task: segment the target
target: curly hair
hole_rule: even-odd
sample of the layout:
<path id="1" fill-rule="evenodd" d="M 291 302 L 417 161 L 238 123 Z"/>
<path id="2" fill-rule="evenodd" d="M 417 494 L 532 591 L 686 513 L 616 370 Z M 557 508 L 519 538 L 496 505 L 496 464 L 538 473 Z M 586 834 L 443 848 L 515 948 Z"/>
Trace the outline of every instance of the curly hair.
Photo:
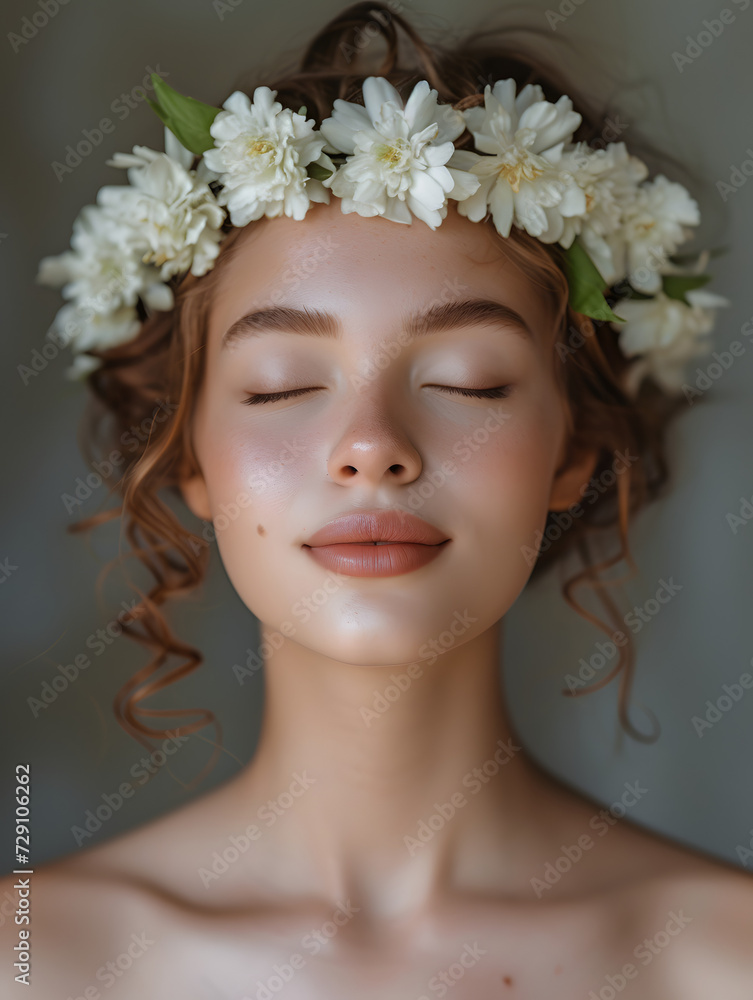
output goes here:
<path id="1" fill-rule="evenodd" d="M 150 428 L 131 452 L 117 487 L 120 504 L 69 527 L 80 532 L 119 516 L 133 555 L 155 580 L 147 593 L 135 588 L 141 600 L 123 631 L 152 651 L 152 658 L 116 692 L 114 712 L 123 728 L 142 743 L 166 732 L 142 720 L 197 712 L 198 718 L 170 730 L 185 735 L 212 723 L 220 727 L 212 712 L 204 710 L 155 710 L 140 703 L 201 665 L 203 654 L 174 635 L 160 607 L 169 599 L 190 593 L 204 578 L 209 558 L 211 530 L 200 537 L 185 528 L 158 494 L 165 489 L 180 497 L 180 482 L 200 470 L 191 442 L 190 421 L 203 374 L 207 321 L 217 280 L 237 249 L 240 230 L 225 220 L 220 253 L 212 270 L 200 277 L 188 274 L 171 279 L 175 300 L 173 310 L 149 314 L 139 303 L 141 326 L 135 340 L 91 353 L 102 365 L 87 376 L 92 393 L 84 426 L 83 448 L 87 458 L 112 449 L 135 424 Z M 584 567 L 563 584 L 563 596 L 574 610 L 612 637 L 623 620 L 607 588 L 623 581 L 604 579 L 605 572 L 625 559 L 633 575 L 636 569 L 627 540 L 629 519 L 641 506 L 658 496 L 668 477 L 662 433 L 681 405 L 647 379 L 637 395 L 625 393 L 623 377 L 630 363 L 620 350 L 612 327 L 571 310 L 562 250 L 513 227 L 508 238 L 498 238 L 500 252 L 542 291 L 556 318 L 557 379 L 568 403 L 569 459 L 585 449 L 597 452 L 595 501 L 582 505 L 576 516 L 549 511 L 543 537 L 547 544 L 535 547 L 532 578 L 573 550 Z M 567 92 L 583 117 L 573 140 L 604 148 L 609 108 L 594 109 L 548 66 L 504 37 L 484 29 L 451 48 L 425 42 L 409 22 L 382 2 L 354 3 L 331 20 L 308 44 L 297 66 L 274 80 L 265 80 L 283 106 L 296 110 L 304 104 L 318 125 L 330 114 L 335 98 L 363 103 L 361 87 L 367 75 L 384 75 L 404 97 L 420 79 L 426 79 L 442 100 L 461 110 L 483 103 L 484 84 L 512 76 L 519 87 L 538 83 L 551 103 Z M 573 697 L 601 688 L 620 672 L 619 722 L 635 740 L 653 741 L 632 726 L 626 710 L 635 656 L 630 638 L 620 646 L 617 666 L 595 685 L 562 693 Z M 356 69 L 367 37 L 381 37 L 386 51 L 374 73 Z M 592 545 L 607 528 L 612 539 L 616 528 L 618 551 L 597 562 Z M 573 597 L 580 585 L 595 593 L 607 613 L 604 621 Z M 399 28 L 410 44 L 416 64 L 407 67 L 399 60 Z M 637 458 L 618 474 L 614 472 L 615 456 L 626 453 Z M 455 142 L 456 148 L 474 148 L 467 130 Z M 177 658 L 177 664 L 163 671 L 169 657 Z M 614 304 L 614 288 L 607 291 L 607 300 Z"/>

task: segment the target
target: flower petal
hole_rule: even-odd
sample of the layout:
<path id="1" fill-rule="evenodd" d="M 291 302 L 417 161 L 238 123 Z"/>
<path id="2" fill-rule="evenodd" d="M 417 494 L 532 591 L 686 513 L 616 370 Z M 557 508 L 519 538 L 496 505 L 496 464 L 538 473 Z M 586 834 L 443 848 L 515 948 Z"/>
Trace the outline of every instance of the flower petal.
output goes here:
<path id="1" fill-rule="evenodd" d="M 194 158 L 194 154 L 180 143 L 178 139 L 166 125 L 163 133 L 165 133 L 164 142 L 165 153 L 173 160 L 180 164 L 186 171 L 190 168 Z"/>
<path id="2" fill-rule="evenodd" d="M 380 115 L 382 103 L 391 102 L 398 108 L 402 110 L 403 104 L 398 91 L 389 81 L 382 77 L 369 76 L 365 79 L 362 85 L 362 92 L 365 109 L 372 122 L 377 121 Z"/>
<path id="3" fill-rule="evenodd" d="M 324 120 L 320 127 L 320 131 L 327 141 L 337 150 L 347 154 L 353 154 L 355 150 L 353 130 L 343 123 L 338 115 L 338 118 L 331 117 Z"/>
<path id="4" fill-rule="evenodd" d="M 509 236 L 515 207 L 513 193 L 508 183 L 502 179 L 494 183 L 489 194 L 489 205 L 495 227 L 499 233 L 505 237 Z"/>

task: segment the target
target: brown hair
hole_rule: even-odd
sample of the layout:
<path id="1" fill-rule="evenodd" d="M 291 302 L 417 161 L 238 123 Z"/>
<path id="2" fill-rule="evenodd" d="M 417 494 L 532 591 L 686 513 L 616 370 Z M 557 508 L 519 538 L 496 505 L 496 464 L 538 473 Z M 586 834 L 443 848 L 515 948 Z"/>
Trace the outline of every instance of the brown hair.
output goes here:
<path id="1" fill-rule="evenodd" d="M 89 352 L 103 362 L 87 379 L 93 392 L 83 447 L 88 458 L 111 449 L 135 424 L 151 428 L 147 439 L 138 443 L 116 488 L 123 495 L 119 506 L 90 517 L 68 529 L 79 532 L 121 515 L 132 555 L 153 575 L 154 583 L 146 593 L 135 587 L 141 599 L 124 631 L 154 655 L 117 693 L 114 706 L 119 723 L 141 742 L 164 735 L 165 730 L 145 723 L 143 718 L 176 716 L 196 711 L 197 719 L 171 729 L 186 735 L 217 721 L 208 710 L 158 710 L 141 707 L 141 701 L 197 668 L 204 660 L 199 650 L 181 641 L 171 630 L 160 608 L 168 598 L 190 593 L 204 579 L 210 544 L 184 528 L 158 493 L 165 488 L 180 498 L 179 481 L 199 470 L 190 437 L 190 420 L 203 373 L 205 334 L 215 284 L 236 247 L 240 230 L 227 223 L 216 267 L 200 278 L 187 274 L 172 279 L 175 308 L 147 316 L 140 304 L 142 326 L 136 339 L 116 347 Z M 499 238 L 500 251 L 544 292 L 557 319 L 558 378 L 569 403 L 570 454 L 594 448 L 600 457 L 593 476 L 603 487 L 563 531 L 561 514 L 549 514 L 532 578 L 571 550 L 577 552 L 584 567 L 562 586 L 568 604 L 611 637 L 612 629 L 572 596 L 577 586 L 587 586 L 601 602 L 615 631 L 623 621 L 607 589 L 618 582 L 601 576 L 625 558 L 633 574 L 636 569 L 627 543 L 628 519 L 640 506 L 657 496 L 668 477 L 661 438 L 666 423 L 681 405 L 647 380 L 636 398 L 629 398 L 620 386 L 628 362 L 619 349 L 612 327 L 571 311 L 561 249 L 513 227 L 508 239 Z M 331 20 L 308 45 L 298 67 L 275 80 L 264 80 L 283 105 L 297 111 L 304 104 L 318 125 L 330 114 L 335 97 L 362 103 L 361 84 L 372 72 L 386 77 L 404 95 L 422 78 L 438 91 L 439 99 L 461 109 L 483 103 L 484 85 L 497 79 L 513 77 L 518 86 L 539 83 L 547 100 L 554 102 L 565 92 L 584 118 L 573 138 L 603 148 L 607 110 L 595 111 L 551 70 L 504 38 L 495 40 L 486 29 L 451 49 L 423 41 L 412 26 L 385 2 L 355 3 Z M 629 638 L 614 669 L 595 685 L 563 694 L 579 695 L 606 685 L 620 670 L 619 718 L 623 728 L 637 740 L 652 741 L 632 726 L 626 707 L 635 656 Z M 368 72 L 356 69 L 366 28 L 383 40 L 386 49 L 381 65 Z M 595 562 L 592 545 L 606 528 L 616 527 L 619 547 L 612 555 Z M 606 475 L 619 452 L 640 456 L 606 486 Z M 418 64 L 407 68 L 398 59 L 399 28 L 410 43 Z M 471 135 L 466 131 L 455 143 L 457 148 L 473 148 Z M 167 419 L 155 420 L 158 410 L 169 404 Z M 178 663 L 163 671 L 171 656 Z"/>

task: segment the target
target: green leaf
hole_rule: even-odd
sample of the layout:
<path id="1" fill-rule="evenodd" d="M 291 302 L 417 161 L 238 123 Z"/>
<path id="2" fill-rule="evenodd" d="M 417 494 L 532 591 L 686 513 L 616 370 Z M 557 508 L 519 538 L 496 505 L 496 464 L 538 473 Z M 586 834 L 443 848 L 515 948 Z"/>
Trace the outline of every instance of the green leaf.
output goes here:
<path id="1" fill-rule="evenodd" d="M 165 112 L 161 109 L 159 105 L 150 98 L 146 98 L 147 103 L 149 104 L 165 125 L 169 127 L 168 118 Z"/>
<path id="2" fill-rule="evenodd" d="M 324 180 L 333 174 L 333 171 L 319 164 L 313 162 L 308 164 L 307 169 L 308 176 L 320 181 Z"/>
<path id="3" fill-rule="evenodd" d="M 613 312 L 603 295 L 603 291 L 607 288 L 607 284 L 580 242 L 576 239 L 564 253 L 567 277 L 570 293 L 569 299 L 571 308 L 575 311 L 595 319 L 616 322 L 626 321 Z"/>
<path id="4" fill-rule="evenodd" d="M 299 115 L 304 115 L 307 113 L 307 109 L 305 105 L 302 105 L 298 112 Z"/>
<path id="5" fill-rule="evenodd" d="M 701 287 L 711 280 L 712 275 L 663 275 L 662 280 L 663 290 L 667 296 L 681 301 L 690 307 L 691 303 L 686 299 L 686 292 L 693 289 Z"/>
<path id="6" fill-rule="evenodd" d="M 146 98 L 150 106 L 181 143 L 185 147 L 195 154 L 200 155 L 215 145 L 209 130 L 212 123 L 220 110 L 190 97 L 181 94 L 164 82 L 158 74 L 152 72 L 151 77 L 157 101 Z"/>

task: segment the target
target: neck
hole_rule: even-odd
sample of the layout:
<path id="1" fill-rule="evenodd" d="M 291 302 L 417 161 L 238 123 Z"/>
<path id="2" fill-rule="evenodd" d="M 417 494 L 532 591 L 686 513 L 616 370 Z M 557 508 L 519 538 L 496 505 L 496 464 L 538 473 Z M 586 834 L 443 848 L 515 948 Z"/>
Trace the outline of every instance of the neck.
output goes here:
<path id="1" fill-rule="evenodd" d="M 331 659 L 287 640 L 265 664 L 265 714 L 254 760 L 240 779 L 247 793 L 240 796 L 247 819 L 250 800 L 264 838 L 298 892 L 340 901 L 348 898 L 378 916 L 420 907 L 447 890 L 483 888 L 492 876 L 496 883 L 520 885 L 520 863 L 537 825 L 532 812 L 542 796 L 540 773 L 528 760 L 510 729 L 500 686 L 500 624 L 431 660 L 395 667 L 356 666 Z"/>

